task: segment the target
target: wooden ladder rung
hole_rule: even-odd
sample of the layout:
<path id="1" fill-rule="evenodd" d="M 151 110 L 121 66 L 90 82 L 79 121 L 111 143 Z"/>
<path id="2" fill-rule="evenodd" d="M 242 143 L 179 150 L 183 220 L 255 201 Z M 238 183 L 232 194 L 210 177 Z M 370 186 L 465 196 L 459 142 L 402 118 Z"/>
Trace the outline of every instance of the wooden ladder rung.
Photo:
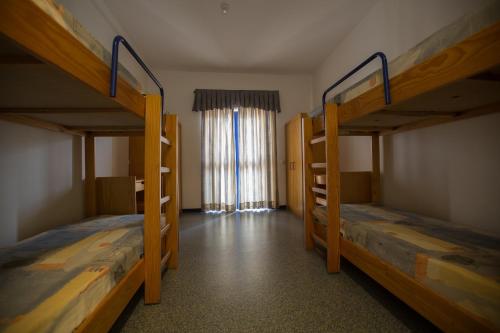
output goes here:
<path id="1" fill-rule="evenodd" d="M 319 137 L 313 138 L 310 142 L 310 144 L 317 144 L 323 142 L 327 141 L 326 140 L 326 136 L 321 136 Z"/>
<path id="2" fill-rule="evenodd" d="M 314 169 L 325 169 L 326 167 L 326 163 L 322 162 L 324 163 L 311 163 L 311 167 Z"/>
<path id="3" fill-rule="evenodd" d="M 315 200 L 316 203 L 322 206 L 327 206 L 327 200 L 325 199 L 320 197 L 316 197 Z"/>
<path id="4" fill-rule="evenodd" d="M 326 175 L 322 174 L 318 174 L 320 175 L 314 175 L 314 179 L 316 184 L 319 185 L 326 185 Z"/>
<path id="5" fill-rule="evenodd" d="M 160 171 L 163 175 L 165 173 L 169 173 L 171 172 L 170 168 L 166 167 L 160 167 Z"/>
<path id="6" fill-rule="evenodd" d="M 327 195 L 327 193 L 326 189 L 321 188 L 317 187 L 312 187 L 312 191 L 319 194 L 326 195 Z"/>
<path id="7" fill-rule="evenodd" d="M 169 139 L 163 136 L 160 136 L 160 139 L 161 143 L 166 144 L 164 145 L 169 145 L 171 144 L 169 140 L 167 140 Z"/>
<path id="8" fill-rule="evenodd" d="M 160 201 L 160 205 L 162 205 L 166 203 L 170 200 L 170 196 L 167 195 L 167 196 L 161 198 Z"/>
<path id="9" fill-rule="evenodd" d="M 327 249 L 327 242 L 325 241 L 320 237 L 313 232 L 312 235 L 312 237 L 315 242 L 316 243 L 326 249 Z"/>
<path id="10" fill-rule="evenodd" d="M 169 250 L 163 257 L 161 260 L 161 271 L 164 271 L 167 266 L 168 261 L 171 255 L 171 251 Z"/>
<path id="11" fill-rule="evenodd" d="M 168 232 L 170 228 L 170 224 L 166 224 L 162 229 L 161 227 L 161 233 L 160 231 L 161 238 L 164 238 L 167 233 Z"/>

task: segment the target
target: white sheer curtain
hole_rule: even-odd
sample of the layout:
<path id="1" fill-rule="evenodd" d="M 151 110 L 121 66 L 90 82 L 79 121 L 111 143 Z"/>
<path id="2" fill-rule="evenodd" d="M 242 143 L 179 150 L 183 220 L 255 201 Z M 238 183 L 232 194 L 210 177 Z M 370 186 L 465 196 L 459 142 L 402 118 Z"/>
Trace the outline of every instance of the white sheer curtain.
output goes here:
<path id="1" fill-rule="evenodd" d="M 202 208 L 206 211 L 234 211 L 236 207 L 236 191 L 235 150 L 234 130 L 233 119 L 233 111 L 229 108 L 202 111 Z"/>
<path id="2" fill-rule="evenodd" d="M 276 124 L 276 112 L 250 107 L 239 107 L 239 114 L 238 138 L 239 144 L 239 171 L 240 175 L 239 180 L 240 189 L 239 208 L 244 209 L 277 208 L 278 204 L 277 185 Z"/>

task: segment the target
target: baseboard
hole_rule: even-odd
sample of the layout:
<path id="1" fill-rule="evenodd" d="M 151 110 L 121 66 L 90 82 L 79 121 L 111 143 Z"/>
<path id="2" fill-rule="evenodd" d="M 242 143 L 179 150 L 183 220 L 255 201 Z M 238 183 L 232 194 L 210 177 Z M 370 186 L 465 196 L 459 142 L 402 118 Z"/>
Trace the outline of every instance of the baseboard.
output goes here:
<path id="1" fill-rule="evenodd" d="M 182 211 L 184 213 L 197 213 L 202 212 L 202 209 L 200 208 L 183 208 Z"/>
<path id="2" fill-rule="evenodd" d="M 182 211 L 182 213 L 197 213 L 202 212 L 202 209 L 200 208 L 183 208 Z M 280 210 L 285 210 L 287 209 L 287 205 L 281 205 L 277 208 Z"/>

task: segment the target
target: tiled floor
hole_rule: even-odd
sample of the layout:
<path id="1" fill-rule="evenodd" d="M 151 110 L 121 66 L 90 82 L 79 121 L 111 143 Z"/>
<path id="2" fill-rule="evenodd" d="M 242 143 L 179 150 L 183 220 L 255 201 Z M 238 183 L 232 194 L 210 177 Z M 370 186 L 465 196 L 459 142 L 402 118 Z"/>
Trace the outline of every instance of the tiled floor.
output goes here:
<path id="1" fill-rule="evenodd" d="M 341 273 L 331 275 L 326 272 L 324 260 L 317 253 L 306 251 L 303 246 L 302 222 L 286 211 L 278 210 L 273 212 L 253 213 L 237 213 L 226 215 L 209 215 L 198 213 L 183 214 L 181 218 L 181 242 L 180 267 L 177 271 L 169 270 L 163 278 L 162 304 L 145 306 L 140 292 L 114 328 L 115 331 L 132 332 L 363 332 L 367 331 L 394 332 L 429 332 L 437 329 L 353 266 L 343 260 Z"/>

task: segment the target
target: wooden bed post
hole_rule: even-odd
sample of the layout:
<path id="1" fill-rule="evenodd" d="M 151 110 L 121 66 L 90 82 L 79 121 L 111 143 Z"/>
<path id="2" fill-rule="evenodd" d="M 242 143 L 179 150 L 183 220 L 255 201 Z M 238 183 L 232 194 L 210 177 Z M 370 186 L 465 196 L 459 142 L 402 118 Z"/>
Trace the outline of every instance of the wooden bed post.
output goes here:
<path id="1" fill-rule="evenodd" d="M 327 184 L 327 213 L 328 217 L 327 236 L 327 271 L 331 273 L 340 271 L 340 182 L 339 159 L 338 134 L 338 110 L 336 104 L 326 104 L 325 134 L 326 138 L 326 158 L 327 168 L 326 172 Z"/>
<path id="2" fill-rule="evenodd" d="M 313 183 L 313 171 L 310 164 L 313 162 L 313 154 L 310 142 L 313 137 L 312 128 L 312 118 L 306 116 L 302 118 L 302 136 L 303 168 L 304 186 L 303 190 L 304 206 L 303 210 L 304 228 L 304 240 L 306 249 L 310 250 L 314 249 L 314 241 L 312 236 L 313 230 L 313 215 L 312 211 L 315 203 L 314 196 L 312 191 Z"/>
<path id="3" fill-rule="evenodd" d="M 170 146 L 166 150 L 162 157 L 164 166 L 170 167 L 170 173 L 164 176 L 163 182 L 164 186 L 165 194 L 170 196 L 170 201 L 165 205 L 166 217 L 166 221 L 171 225 L 167 236 L 165 239 L 165 247 L 170 253 L 170 257 L 168 263 L 168 268 L 176 269 L 178 266 L 179 242 L 179 209 L 178 205 L 179 189 L 179 172 L 178 174 L 179 167 L 178 163 L 179 159 L 179 153 L 178 126 L 177 115 L 165 115 L 164 130 L 170 142 Z"/>
<path id="4" fill-rule="evenodd" d="M 145 304 L 155 304 L 160 302 L 161 280 L 161 270 L 160 266 L 161 254 L 160 219 L 160 200 L 161 195 L 160 191 L 161 183 L 160 169 L 161 143 L 160 139 L 161 133 L 160 123 L 161 121 L 161 98 L 157 95 L 146 95 L 145 124 L 145 167 L 144 172 L 145 186 L 144 242 L 145 280 Z"/>
<path id="5" fill-rule="evenodd" d="M 85 216 L 87 217 L 96 216 L 96 193 L 95 170 L 95 139 L 93 135 L 87 134 L 85 137 L 85 202 Z"/>
<path id="6" fill-rule="evenodd" d="M 379 135 L 375 133 L 372 137 L 372 165 L 371 184 L 372 202 L 377 205 L 381 203 L 380 192 L 380 160 L 379 139 Z"/>

